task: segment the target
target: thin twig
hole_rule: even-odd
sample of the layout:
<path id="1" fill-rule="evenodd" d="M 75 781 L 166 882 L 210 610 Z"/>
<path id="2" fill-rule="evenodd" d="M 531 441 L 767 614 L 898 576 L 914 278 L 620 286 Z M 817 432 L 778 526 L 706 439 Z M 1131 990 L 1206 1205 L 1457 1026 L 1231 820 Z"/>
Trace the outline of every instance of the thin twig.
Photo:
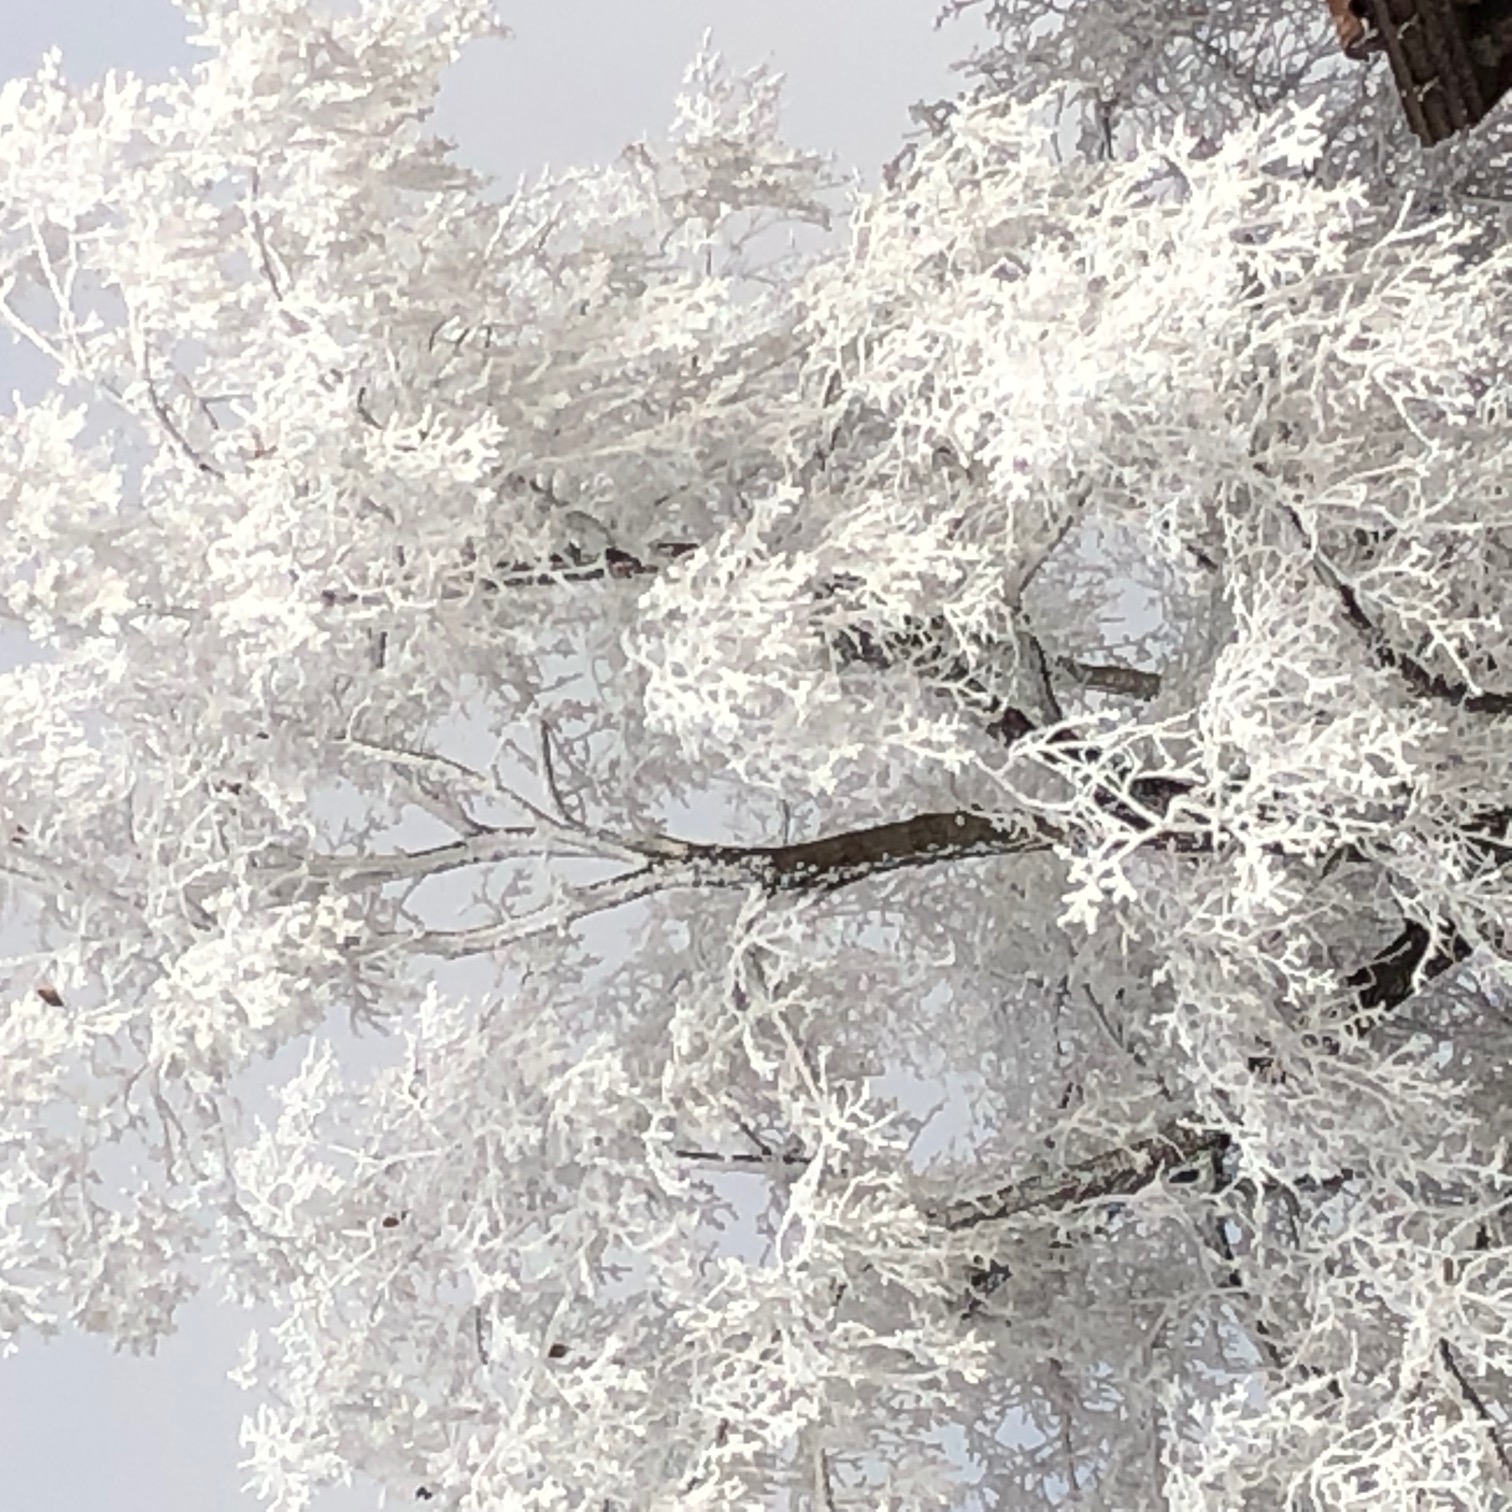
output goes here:
<path id="1" fill-rule="evenodd" d="M 265 225 L 255 203 L 260 191 L 260 174 L 258 169 L 253 168 L 250 175 L 250 184 L 253 200 L 247 211 L 248 221 L 259 255 L 260 265 L 276 302 L 282 305 L 285 295 L 274 269 L 266 237 Z"/>
<path id="2" fill-rule="evenodd" d="M 203 473 L 218 478 L 224 478 L 222 470 L 207 460 L 189 441 L 173 418 L 162 398 L 150 373 L 148 348 L 144 339 L 140 355 L 141 376 L 146 388 L 150 405 L 160 424 L 178 449 Z"/>
<path id="3" fill-rule="evenodd" d="M 583 821 L 581 815 L 575 816 L 569 812 L 556 775 L 552 744 L 552 728 L 544 717 L 540 722 L 540 764 L 545 785 L 561 819 L 574 827 L 582 827 Z"/>
<path id="4" fill-rule="evenodd" d="M 834 1512 L 836 1505 L 830 1471 L 828 1451 L 821 1449 L 818 1454 L 819 1486 L 823 1506 L 827 1512 Z"/>
<path id="5" fill-rule="evenodd" d="M 798 1153 L 778 1152 L 769 1152 L 761 1154 L 729 1153 L 675 1147 L 672 1153 L 679 1158 L 709 1164 L 752 1168 L 773 1167 L 805 1167 L 808 1163 L 808 1157 Z"/>
<path id="6" fill-rule="evenodd" d="M 1500 1427 L 1473 1383 L 1465 1375 L 1446 1339 L 1440 1339 L 1439 1351 L 1447 1369 L 1457 1385 L 1464 1399 L 1485 1425 L 1486 1434 L 1504 1475 L 1512 1480 L 1512 1460 L 1502 1442 L 1500 1435 Z"/>

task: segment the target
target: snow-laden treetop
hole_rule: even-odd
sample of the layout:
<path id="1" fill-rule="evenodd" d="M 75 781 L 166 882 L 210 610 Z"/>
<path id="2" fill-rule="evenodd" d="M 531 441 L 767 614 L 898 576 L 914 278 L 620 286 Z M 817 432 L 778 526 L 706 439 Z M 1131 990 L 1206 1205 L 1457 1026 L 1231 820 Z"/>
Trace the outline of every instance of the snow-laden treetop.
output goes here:
<path id="1" fill-rule="evenodd" d="M 494 24 L 483 0 L 364 0 L 332 14 L 298 0 L 182 0 L 208 59 L 187 78 L 70 88 L 55 61 L 0 90 L 0 320 L 49 360 L 50 387 L 0 418 L 0 564 L 12 666 L 0 676 L 0 822 L 12 950 L 0 1016 L 0 1342 L 76 1325 L 149 1350 L 198 1288 L 271 1312 L 239 1375 L 260 1394 L 245 1434 L 253 1485 L 285 1512 L 355 1472 L 444 1508 L 1095 1507 L 1205 1512 L 1494 1506 L 1512 1364 L 1504 968 L 1512 908 L 1512 518 L 1507 463 L 1512 262 L 1493 219 L 1433 209 L 1392 174 L 1340 171 L 1337 74 L 1308 74 L 1309 104 L 1204 94 L 1198 122 L 1161 121 L 1132 74 L 1076 152 L 1049 96 L 1009 80 L 941 112 L 870 195 L 779 135 L 776 82 L 697 59 L 665 139 L 505 195 L 456 163 L 425 122 L 447 63 Z M 1075 11 L 1061 36 L 1068 89 L 1088 64 Z M 1056 80 L 1043 25 L 1019 59 Z"/>

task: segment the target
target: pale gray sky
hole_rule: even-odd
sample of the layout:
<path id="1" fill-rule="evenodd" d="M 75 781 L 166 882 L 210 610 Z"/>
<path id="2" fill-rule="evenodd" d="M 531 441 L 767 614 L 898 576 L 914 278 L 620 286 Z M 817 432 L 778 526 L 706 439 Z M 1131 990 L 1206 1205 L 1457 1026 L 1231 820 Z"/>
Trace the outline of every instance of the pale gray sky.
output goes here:
<path id="1" fill-rule="evenodd" d="M 511 181 L 523 172 L 608 158 L 636 137 L 655 134 L 669 118 L 682 70 L 706 28 L 733 65 L 772 62 L 789 77 L 789 135 L 802 144 L 830 151 L 871 178 L 898 146 L 911 101 L 953 93 L 949 64 L 975 40 L 968 25 L 933 30 L 938 0 L 539 0 L 532 5 L 500 0 L 499 12 L 516 32 L 510 43 L 481 47 L 459 66 L 443 101 L 439 127 L 458 140 L 469 162 Z M 239 1491 L 237 1429 L 245 1398 L 225 1379 L 241 1335 L 238 1319 L 196 1306 L 178 1335 L 151 1360 L 117 1356 L 96 1338 L 68 1337 L 44 1345 L 30 1340 L 19 1356 L 0 1362 L 0 1507 L 24 1512 L 252 1512 L 257 1503 Z M 180 16 L 167 0 L 8 0 L 0 33 L 0 79 L 30 72 L 49 46 L 62 49 L 66 73 L 82 81 L 115 67 L 155 77 L 191 61 Z M 316 1512 L 370 1512 L 378 1499 L 370 1487 L 322 1499 Z M 20 376 L 13 356 L 0 345 L 0 395 L 8 394 Z"/>

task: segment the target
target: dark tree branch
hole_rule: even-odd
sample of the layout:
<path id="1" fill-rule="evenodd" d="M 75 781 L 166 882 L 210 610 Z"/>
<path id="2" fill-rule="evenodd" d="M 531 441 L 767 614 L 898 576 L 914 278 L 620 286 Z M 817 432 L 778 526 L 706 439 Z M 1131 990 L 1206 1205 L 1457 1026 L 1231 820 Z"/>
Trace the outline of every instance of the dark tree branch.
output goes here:
<path id="1" fill-rule="evenodd" d="M 1512 712 L 1512 695 L 1494 692 L 1474 692 L 1467 686 L 1430 672 L 1417 661 L 1391 645 L 1385 633 L 1367 615 L 1353 589 L 1328 568 L 1322 568 L 1325 575 L 1330 578 L 1344 608 L 1346 617 L 1360 636 L 1374 660 L 1381 666 L 1396 672 L 1416 695 L 1449 705 L 1457 710 L 1478 715 L 1500 715 Z"/>
<path id="2" fill-rule="evenodd" d="M 594 581 L 620 581 L 659 574 L 668 566 L 699 549 L 695 542 L 657 542 L 648 547 L 643 557 L 612 546 L 601 552 L 590 553 L 572 545 L 540 562 L 500 563 L 490 567 L 481 580 L 483 587 L 490 591 L 539 586 L 543 587 Z"/>
<path id="3" fill-rule="evenodd" d="M 1010 706 L 971 663 L 991 658 L 1000 648 L 986 641 L 964 649 L 942 615 L 923 618 L 908 616 L 896 627 L 878 631 L 851 625 L 835 632 L 830 643 L 841 664 L 859 664 L 882 670 L 906 664 L 927 680 L 957 693 L 987 721 L 986 729 L 997 739 L 1009 745 L 1036 726 L 1023 711 Z M 1161 686 L 1161 675 L 1115 664 L 1089 663 L 1067 656 L 1047 657 L 1036 638 L 1025 630 L 1018 638 L 1018 652 L 1031 658 L 1041 697 L 1052 719 L 1060 719 L 1059 701 L 1052 681 L 1057 674 L 1081 688 L 1144 700 L 1157 696 Z"/>
<path id="4" fill-rule="evenodd" d="M 806 1168 L 811 1158 L 802 1152 L 730 1153 L 678 1147 L 671 1152 L 680 1159 L 716 1166 L 736 1166 L 759 1169 L 790 1168 Z"/>
<path id="5" fill-rule="evenodd" d="M 1411 656 L 1392 645 L 1384 630 L 1367 614 L 1355 590 L 1319 551 L 1315 540 L 1294 508 L 1281 506 L 1302 539 L 1310 545 L 1313 568 L 1321 581 L 1337 596 L 1348 621 L 1378 666 L 1395 672 L 1416 695 L 1470 714 L 1499 715 L 1512 712 L 1512 695 L 1492 692 L 1475 693 L 1467 686 L 1431 672 Z"/>
<path id="6" fill-rule="evenodd" d="M 1473 1383 L 1466 1376 L 1447 1340 L 1441 1339 L 1438 1346 L 1441 1359 L 1465 1401 L 1482 1421 L 1488 1441 L 1504 1475 L 1512 1479 L 1512 1461 L 1501 1438 L 1500 1425 L 1492 1414 Z"/>
<path id="7" fill-rule="evenodd" d="M 1128 1196 L 1204 1157 L 1219 1170 L 1232 1144 L 1229 1134 L 1172 1123 L 1143 1140 L 1093 1156 L 1063 1171 L 1033 1175 L 994 1192 L 944 1205 L 926 1215 L 948 1231 L 961 1232 L 1029 1213 L 1063 1213 L 1095 1203 Z M 962 1310 L 967 1318 L 979 1313 L 990 1297 L 1012 1274 L 1011 1264 L 999 1259 L 977 1264 L 968 1274 L 969 1295 Z"/>
<path id="8" fill-rule="evenodd" d="M 1000 738 L 1014 739 L 1021 721 L 1024 729 L 1033 728 L 1024 716 L 1008 708 L 973 671 L 959 650 L 951 652 L 952 635 L 942 616 L 926 618 L 908 617 L 897 629 L 877 633 L 860 626 L 843 628 L 834 634 L 832 645 L 842 664 L 859 664 L 885 669 L 910 662 L 925 676 L 965 694 L 990 721 L 989 729 Z M 598 581 L 619 581 L 655 575 L 698 549 L 696 541 L 657 542 L 641 557 L 614 547 L 592 554 L 572 545 L 538 563 L 518 562 L 497 565 L 481 580 L 488 591 Z M 1057 674 L 1080 688 L 1146 701 L 1160 693 L 1162 675 L 1113 663 L 1088 662 L 1069 656 L 1045 657 L 1032 637 L 1028 637 L 1044 681 Z M 990 655 L 994 647 L 980 646 L 977 651 Z"/>
<path id="9" fill-rule="evenodd" d="M 1285 1357 L 1245 1283 L 1239 1259 L 1228 1233 L 1229 1217 L 1219 1214 L 1213 1221 L 1213 1247 L 1226 1266 L 1226 1273 L 1223 1280 L 1224 1289 L 1242 1299 L 1250 1308 L 1252 1315 L 1248 1322 L 1258 1347 L 1278 1372 L 1285 1367 Z"/>
<path id="10" fill-rule="evenodd" d="M 1346 983 L 1355 994 L 1361 1014 L 1367 1016 L 1367 1024 L 1372 1024 L 1415 994 L 1419 987 L 1467 959 L 1474 947 L 1456 930 L 1438 941 L 1423 924 L 1409 920 L 1398 935 L 1375 957 L 1346 978 Z"/>
<path id="11" fill-rule="evenodd" d="M 1091 1157 L 1063 1171 L 1030 1176 L 988 1194 L 950 1203 L 931 1212 L 930 1217 L 948 1231 L 959 1232 L 1036 1211 L 1063 1212 L 1089 1203 L 1133 1194 L 1166 1173 L 1205 1157 L 1217 1160 L 1229 1149 L 1230 1135 L 1221 1131 L 1171 1122 L 1143 1140 Z"/>
<path id="12" fill-rule="evenodd" d="M 1161 692 L 1162 674 L 1121 665 L 1084 662 L 1072 657 L 1056 656 L 1051 661 L 1052 668 L 1078 686 L 1088 689 L 1146 701 L 1153 699 Z"/>
<path id="13" fill-rule="evenodd" d="M 966 811 L 926 813 L 886 824 L 783 845 L 746 847 L 717 844 L 688 844 L 679 859 L 702 859 L 746 885 L 754 881 L 774 894 L 806 889 L 831 890 L 892 871 L 947 862 L 1047 850 L 1062 837 L 1047 823 L 1031 818 L 1005 821 Z"/>
<path id="14" fill-rule="evenodd" d="M 988 1194 L 953 1202 L 932 1210 L 927 1216 L 949 1232 L 961 1232 L 1033 1212 L 1063 1212 L 1096 1202 L 1128 1196 L 1205 1156 L 1219 1174 L 1232 1146 L 1232 1136 L 1224 1131 L 1172 1122 L 1142 1140 L 1101 1153 L 1063 1171 L 1032 1175 Z M 1362 1016 L 1353 1026 L 1356 1036 L 1367 1032 L 1385 1015 L 1418 992 L 1423 984 L 1466 959 L 1471 949 L 1457 933 L 1438 945 L 1424 926 L 1411 922 L 1379 955 L 1346 979 L 1359 1001 Z M 969 1276 L 972 1293 L 965 1310 L 971 1316 L 1012 1273 L 1006 1262 L 994 1261 L 976 1267 Z M 1224 1233 L 1220 1241 L 1231 1267 L 1231 1284 L 1238 1287 L 1242 1279 Z M 1340 1042 L 1333 1040 L 1323 1048 L 1338 1052 Z M 1262 1343 L 1273 1353 L 1275 1342 L 1266 1338 Z M 1264 1062 L 1255 1062 L 1257 1073 L 1265 1068 Z"/>

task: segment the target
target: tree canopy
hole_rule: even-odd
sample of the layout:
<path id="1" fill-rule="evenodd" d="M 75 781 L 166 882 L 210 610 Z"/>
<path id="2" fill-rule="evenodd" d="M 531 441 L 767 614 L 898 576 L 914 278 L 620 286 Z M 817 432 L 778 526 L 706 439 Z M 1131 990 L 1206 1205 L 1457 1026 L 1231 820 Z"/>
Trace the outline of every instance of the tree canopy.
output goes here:
<path id="1" fill-rule="evenodd" d="M 353 1474 L 440 1508 L 1094 1508 L 1200 1512 L 1493 1507 L 1512 1473 L 1506 975 L 1512 835 L 1512 509 L 1507 468 L 1512 264 L 1490 183 L 1501 126 L 1427 156 L 1377 107 L 1382 73 L 1338 59 L 1322 6 L 1147 3 L 1117 7 L 995 3 L 962 98 L 931 109 L 873 193 L 781 136 L 777 81 L 695 59 L 668 133 L 602 165 L 500 191 L 461 166 L 425 124 L 446 65 L 494 24 L 484 0 L 369 0 L 329 12 L 298 0 L 181 0 L 207 56 L 192 76 L 69 87 L 55 63 L 0 90 L 0 320 L 51 361 L 52 387 L 0 419 L 0 571 L 17 663 L 0 675 L 0 816 L 12 951 L 0 1027 L 0 1341 L 78 1326 L 149 1351 L 198 1290 L 263 1311 L 237 1376 L 257 1394 L 244 1434 L 252 1483 L 281 1512 Z"/>

